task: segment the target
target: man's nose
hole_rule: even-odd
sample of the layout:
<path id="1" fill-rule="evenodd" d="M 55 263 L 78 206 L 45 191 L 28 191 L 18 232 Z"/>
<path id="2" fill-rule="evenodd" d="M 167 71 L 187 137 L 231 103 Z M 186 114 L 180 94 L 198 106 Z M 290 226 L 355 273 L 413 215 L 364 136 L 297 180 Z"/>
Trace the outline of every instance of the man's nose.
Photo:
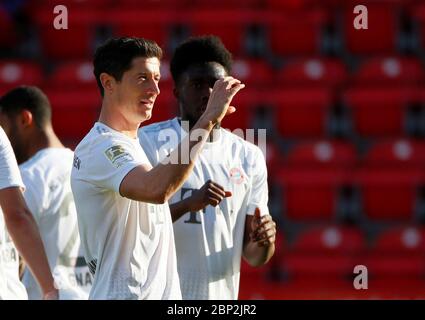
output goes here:
<path id="1" fill-rule="evenodd" d="M 160 94 L 159 83 L 160 82 L 155 81 L 151 81 L 151 83 L 149 89 L 149 93 L 156 94 L 154 95 L 158 95 Z"/>

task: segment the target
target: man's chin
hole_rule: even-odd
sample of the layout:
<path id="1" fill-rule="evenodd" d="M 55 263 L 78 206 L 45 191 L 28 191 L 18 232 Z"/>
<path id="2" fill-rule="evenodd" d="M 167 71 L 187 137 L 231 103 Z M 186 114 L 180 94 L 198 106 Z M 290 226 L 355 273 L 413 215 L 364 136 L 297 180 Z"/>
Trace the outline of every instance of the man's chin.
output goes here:
<path id="1" fill-rule="evenodd" d="M 152 116 L 152 112 L 150 111 L 145 112 L 142 116 L 143 118 L 142 122 L 144 122 L 150 120 Z"/>

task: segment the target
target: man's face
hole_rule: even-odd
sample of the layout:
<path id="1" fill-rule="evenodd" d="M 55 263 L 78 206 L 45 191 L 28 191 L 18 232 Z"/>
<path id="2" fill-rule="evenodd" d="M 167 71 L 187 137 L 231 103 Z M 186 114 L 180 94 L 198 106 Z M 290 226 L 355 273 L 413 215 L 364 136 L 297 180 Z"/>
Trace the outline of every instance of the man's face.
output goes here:
<path id="1" fill-rule="evenodd" d="M 126 110 L 126 116 L 138 122 L 142 122 L 151 118 L 153 106 L 156 99 L 160 92 L 158 84 L 160 79 L 160 62 L 158 58 L 151 58 L 139 57 L 133 59 L 131 70 L 130 69 L 123 74 L 121 81 L 117 82 L 115 96 L 119 104 L 125 106 Z"/>
<path id="2" fill-rule="evenodd" d="M 18 164 L 25 162 L 29 158 L 25 155 L 27 155 L 24 135 L 21 130 L 23 128 L 18 125 L 18 115 L 8 117 L 10 116 L 0 112 L 0 124 L 4 130 L 9 139 L 15 154 Z"/>
<path id="3" fill-rule="evenodd" d="M 176 85 L 175 94 L 179 102 L 183 120 L 189 120 L 192 126 L 201 117 L 207 106 L 208 100 L 215 82 L 227 76 L 227 72 L 221 64 L 214 62 L 207 62 L 209 63 L 191 65 L 184 73 L 182 73 Z"/>

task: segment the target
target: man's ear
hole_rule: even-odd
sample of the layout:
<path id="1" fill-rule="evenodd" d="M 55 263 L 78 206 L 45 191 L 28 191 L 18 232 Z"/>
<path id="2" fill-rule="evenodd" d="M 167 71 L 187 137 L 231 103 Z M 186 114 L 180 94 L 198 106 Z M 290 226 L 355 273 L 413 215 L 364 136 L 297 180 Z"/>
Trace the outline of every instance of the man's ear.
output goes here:
<path id="1" fill-rule="evenodd" d="M 28 127 L 32 125 L 34 121 L 33 115 L 29 110 L 23 109 L 25 110 L 21 111 L 19 118 L 20 124 L 24 127 Z"/>
<path id="2" fill-rule="evenodd" d="M 111 93 L 113 89 L 116 82 L 114 78 L 110 75 L 106 73 L 101 73 L 100 76 L 100 81 L 102 84 L 105 93 L 107 92 Z"/>

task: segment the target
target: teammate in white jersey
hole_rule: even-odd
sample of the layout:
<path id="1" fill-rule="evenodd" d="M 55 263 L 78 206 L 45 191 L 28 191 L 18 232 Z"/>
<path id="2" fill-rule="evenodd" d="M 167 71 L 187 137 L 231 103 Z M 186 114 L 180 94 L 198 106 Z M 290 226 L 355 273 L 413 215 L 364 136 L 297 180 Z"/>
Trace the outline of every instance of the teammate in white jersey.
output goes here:
<path id="1" fill-rule="evenodd" d="M 8 139 L 2 127 L 0 125 L 0 300 L 23 300 L 27 299 L 27 294 L 23 285 L 19 280 L 19 257 L 17 248 L 35 275 L 42 289 L 43 298 L 48 299 L 57 299 L 58 293 L 54 287 L 54 283 L 43 246 L 36 224 L 31 215 L 27 207 L 21 191 L 24 187 L 12 148 Z"/>
<path id="2" fill-rule="evenodd" d="M 85 257 L 94 276 L 90 299 L 181 299 L 172 223 L 167 201 L 190 174 L 197 156 L 214 125 L 235 108 L 229 106 L 233 96 L 245 86 L 230 76 L 217 82 L 205 112 L 193 128 L 202 129 L 199 133 L 200 141 L 186 141 L 194 157 L 182 165 L 160 164 L 152 167 L 139 143 L 136 132 L 141 123 L 150 118 L 155 100 L 159 93 L 160 65 L 162 50 L 155 42 L 139 38 L 120 38 L 110 40 L 96 50 L 94 61 L 94 72 L 103 100 L 99 120 L 76 148 L 71 180 L 71 184 L 76 202 L 82 244 L 85 250 Z M 177 152 L 169 156 L 175 157 Z"/>
<path id="3" fill-rule="evenodd" d="M 267 207 L 268 197 L 267 170 L 263 154 L 258 147 L 219 127 L 219 124 L 202 151 L 191 175 L 181 188 L 170 200 L 170 208 L 174 225 L 178 265 L 183 299 L 238 299 L 241 255 L 253 266 L 264 265 L 273 256 L 276 229 Z M 228 75 L 231 67 L 231 56 L 218 37 L 207 36 L 188 40 L 177 48 L 171 62 L 171 71 L 175 84 L 174 93 L 179 102 L 181 117 L 143 127 L 139 131 L 139 139 L 152 165 L 160 163 L 164 157 L 175 149 L 193 125 L 200 118 L 210 96 L 214 83 Z M 181 121 L 189 122 L 185 130 Z"/>
<path id="4" fill-rule="evenodd" d="M 92 278 L 80 248 L 77 217 L 70 184 L 70 177 L 73 161 L 73 153 L 70 149 L 65 148 L 54 132 L 51 121 L 51 109 L 49 100 L 41 90 L 35 87 L 22 86 L 11 90 L 0 99 L 2 123 L 8 130 L 8 134 L 19 164 L 23 181 L 26 188 L 24 195 L 27 204 L 38 226 L 53 275 L 57 286 L 60 290 L 60 299 L 87 299 L 91 286 Z M 29 299 L 42 299 L 40 289 L 31 272 L 27 268 L 22 279 L 27 290 Z"/>

